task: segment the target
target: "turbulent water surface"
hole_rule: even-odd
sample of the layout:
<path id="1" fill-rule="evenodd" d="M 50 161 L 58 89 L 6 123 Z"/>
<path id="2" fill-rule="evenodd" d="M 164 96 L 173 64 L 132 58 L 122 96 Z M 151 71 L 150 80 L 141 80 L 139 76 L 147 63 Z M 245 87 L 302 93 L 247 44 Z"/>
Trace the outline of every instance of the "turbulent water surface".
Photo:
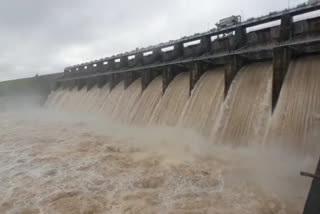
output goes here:
<path id="1" fill-rule="evenodd" d="M 49 111 L 33 111 L 25 110 L 21 112 L 8 112 L 0 114 L 0 152 L 0 213 L 280 213 L 299 213 L 302 208 L 309 185 L 307 180 L 298 176 L 298 169 L 312 170 L 311 159 L 300 159 L 295 157 L 285 156 L 281 152 L 267 151 L 252 148 L 235 150 L 227 147 L 214 146 L 195 133 L 177 128 L 153 128 L 141 129 L 117 125 L 96 119 L 83 118 L 79 115 L 72 116 Z"/>
<path id="2" fill-rule="evenodd" d="M 197 83 L 189 98 L 189 72 L 178 74 L 169 85 L 164 94 L 162 90 L 162 78 L 158 75 L 143 92 L 138 78 L 126 90 L 122 81 L 111 90 L 109 83 L 102 87 L 63 89 L 51 92 L 43 108 L 25 105 L 26 98 L 13 101 L 11 106 L 20 107 L 0 112 L 0 213 L 177 213 L 201 213 L 296 214 L 301 213 L 310 185 L 310 180 L 299 176 L 300 171 L 314 171 L 320 148 L 318 143 L 320 139 L 320 92 L 319 57 L 312 56 L 294 60 L 291 64 L 281 92 L 278 104 L 272 115 L 271 110 L 272 76 L 272 64 L 268 62 L 255 63 L 246 66 L 238 72 L 225 99 L 224 98 L 224 68 L 217 68 L 206 71 Z M 0 97 L 1 108 L 5 109 L 10 99 Z"/>

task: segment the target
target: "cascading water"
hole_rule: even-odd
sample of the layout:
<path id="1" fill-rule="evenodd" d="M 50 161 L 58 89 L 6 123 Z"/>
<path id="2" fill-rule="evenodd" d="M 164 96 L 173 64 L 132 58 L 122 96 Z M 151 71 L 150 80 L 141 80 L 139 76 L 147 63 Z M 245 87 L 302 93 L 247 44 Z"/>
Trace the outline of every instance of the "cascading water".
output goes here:
<path id="1" fill-rule="evenodd" d="M 141 79 L 137 79 L 127 88 L 121 97 L 119 101 L 112 114 L 112 118 L 119 121 L 120 122 L 124 122 L 128 123 L 131 119 L 130 115 L 133 109 L 140 97 L 142 92 L 141 83 Z"/>
<path id="2" fill-rule="evenodd" d="M 153 112 L 162 96 L 162 80 L 161 76 L 158 76 L 152 81 L 143 93 L 137 104 L 133 110 L 131 116 L 132 120 L 131 121 L 132 124 L 141 126 L 143 125 L 147 125 L 149 122 Z"/>
<path id="3" fill-rule="evenodd" d="M 165 93 L 158 104 L 153 113 L 150 123 L 157 125 L 166 125 L 173 126 L 177 124 L 180 116 L 187 101 L 189 96 L 189 73 L 180 73 L 173 79 L 171 84 L 167 88 Z"/>
<path id="4" fill-rule="evenodd" d="M 224 144 L 243 145 L 248 145 L 252 143 L 261 143 L 259 139 L 263 136 L 269 116 L 271 115 L 271 103 L 272 81 L 272 65 L 269 61 L 246 66 L 239 71 L 231 86 L 231 87 L 221 110 L 219 118 L 216 122 L 216 125 L 213 136 L 217 142 Z"/>
<path id="5" fill-rule="evenodd" d="M 50 211 L 56 213 L 198 213 L 282 213 L 295 214 L 301 213 L 309 185 L 308 180 L 297 176 L 300 170 L 312 171 L 316 162 L 312 153 L 319 152 L 320 89 L 319 56 L 310 56 L 295 60 L 291 64 L 273 115 L 271 111 L 272 77 L 272 62 L 261 62 L 247 65 L 238 72 L 225 99 L 224 98 L 224 68 L 215 68 L 204 73 L 189 96 L 189 73 L 179 73 L 170 84 L 162 95 L 162 76 L 156 77 L 142 93 L 140 79 L 136 79 L 125 91 L 123 81 L 110 91 L 109 83 L 101 88 L 95 86 L 91 89 L 60 89 L 54 92 L 48 97 L 45 111 L 25 113 L 0 113 L 0 136 L 2 140 L 0 144 L 0 182 L 0 213 L 45 213 Z M 282 144 L 311 156 L 290 153 L 280 145 Z M 94 119 L 88 121 L 87 116 L 95 115 Z"/>
<path id="6" fill-rule="evenodd" d="M 187 128 L 192 128 L 199 132 L 203 134 L 208 135 L 211 131 L 218 115 L 219 110 L 223 101 L 224 87 L 224 68 L 221 68 L 208 71 L 203 75 L 194 88 L 186 106 L 184 112 L 181 116 L 180 125 Z"/>
<path id="7" fill-rule="evenodd" d="M 269 143 L 286 144 L 287 146 L 292 147 L 296 150 L 309 153 L 319 153 L 320 149 L 319 139 L 320 137 L 319 131 L 320 127 L 320 74 L 319 70 L 320 64 L 320 56 L 309 56 L 300 59 L 294 60 L 290 66 L 280 94 L 278 102 L 272 118 L 270 122 L 266 142 Z"/>

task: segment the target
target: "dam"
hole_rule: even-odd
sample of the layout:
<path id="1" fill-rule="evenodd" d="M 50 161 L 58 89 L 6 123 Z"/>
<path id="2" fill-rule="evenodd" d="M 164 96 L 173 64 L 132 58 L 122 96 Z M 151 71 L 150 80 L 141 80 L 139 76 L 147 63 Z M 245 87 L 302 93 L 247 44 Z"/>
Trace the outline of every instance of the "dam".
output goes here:
<path id="1" fill-rule="evenodd" d="M 262 145 L 274 137 L 281 139 L 285 138 L 303 150 L 318 151 L 317 144 L 312 142 L 310 134 L 315 132 L 317 122 L 315 118 L 319 111 L 319 79 L 317 70 L 320 39 L 320 19 L 316 17 L 295 21 L 296 17 L 312 11 L 317 11 L 320 7 L 318 3 L 300 5 L 295 8 L 244 21 L 234 26 L 217 29 L 146 48 L 139 49 L 114 56 L 65 68 L 63 76 L 56 81 L 56 91 L 51 94 L 48 100 L 49 106 L 53 108 L 57 107 L 70 108 L 74 111 L 94 111 L 106 115 L 113 120 L 141 126 L 155 125 L 178 126 L 194 129 L 208 137 L 213 137 L 216 142 L 228 142 L 234 145 L 250 144 L 258 139 Z M 247 32 L 249 28 L 276 20 L 281 20 L 280 25 Z"/>
<path id="2" fill-rule="evenodd" d="M 310 214 L 319 212 L 319 164 L 316 170 L 320 149 L 320 16 L 296 20 L 298 16 L 320 10 L 320 3 L 312 3 L 246 20 L 235 25 L 216 29 L 160 44 L 77 65 L 66 67 L 62 73 L 46 81 L 48 87 L 40 108 L 13 113 L 9 111 L 0 114 L 0 135 L 4 141 L 0 145 L 0 150 L 4 155 L 0 159 L 0 182 L 10 185 L 9 191 L 0 184 L 0 212 L 14 213 L 18 210 L 25 213 L 118 213 L 298 213 Z M 316 171 L 312 180 L 299 176 L 299 171 Z M 281 24 L 250 31 L 251 28 L 279 20 Z M 44 91 L 41 87 L 35 91 Z"/>

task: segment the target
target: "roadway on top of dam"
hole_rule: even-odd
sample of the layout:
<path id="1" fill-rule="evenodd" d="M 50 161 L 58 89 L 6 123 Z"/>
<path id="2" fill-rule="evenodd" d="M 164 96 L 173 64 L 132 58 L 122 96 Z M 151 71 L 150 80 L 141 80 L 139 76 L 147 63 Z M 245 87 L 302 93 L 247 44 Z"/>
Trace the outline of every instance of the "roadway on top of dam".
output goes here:
<path id="1" fill-rule="evenodd" d="M 239 27 L 243 27 L 246 28 L 255 26 L 267 23 L 278 20 L 284 15 L 296 16 L 299 15 L 318 10 L 320 9 L 320 2 L 312 4 L 308 4 L 304 6 L 297 6 L 297 7 L 277 12 L 273 12 L 267 15 L 252 19 L 241 22 L 240 24 L 227 27 L 220 29 L 213 29 L 209 31 L 202 33 L 198 33 L 191 36 L 182 37 L 181 39 L 171 41 L 164 43 L 158 45 L 150 46 L 146 48 L 137 49 L 132 51 L 104 58 L 97 60 L 67 67 L 66 69 L 76 68 L 76 67 L 88 65 L 95 63 L 102 62 L 109 60 L 117 59 L 121 57 L 128 57 L 140 53 L 144 53 L 152 51 L 157 48 L 166 48 L 174 45 L 178 43 L 186 43 L 197 40 L 201 39 L 203 37 L 210 36 L 214 36 L 234 31 Z"/>
<path id="2" fill-rule="evenodd" d="M 69 78 L 57 79 L 57 82 L 65 82 L 75 80 L 85 79 L 106 76 L 113 74 L 122 73 L 149 69 L 153 69 L 166 66 L 173 65 L 179 65 L 199 61 L 203 61 L 214 64 L 215 63 L 208 61 L 210 60 L 228 56 L 232 56 L 236 55 L 245 56 L 245 54 L 263 51 L 271 51 L 275 48 L 282 47 L 287 47 L 295 49 L 296 46 L 315 44 L 320 44 L 320 37 L 313 37 L 306 39 L 294 40 L 290 40 L 285 42 L 275 43 L 268 45 L 260 47 L 247 48 L 247 49 L 243 47 L 237 50 L 228 52 L 224 52 L 219 54 L 205 54 L 201 56 L 197 57 L 193 57 L 185 59 L 180 58 L 172 61 L 166 62 L 156 63 L 148 65 L 129 68 L 124 69 L 115 71 L 100 73 L 93 74 Z"/>

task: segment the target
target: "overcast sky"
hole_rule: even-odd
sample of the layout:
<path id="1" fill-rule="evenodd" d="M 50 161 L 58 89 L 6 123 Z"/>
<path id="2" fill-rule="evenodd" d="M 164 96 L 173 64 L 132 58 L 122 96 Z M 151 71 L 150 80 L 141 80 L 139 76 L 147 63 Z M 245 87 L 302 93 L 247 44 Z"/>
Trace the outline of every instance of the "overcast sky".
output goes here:
<path id="1" fill-rule="evenodd" d="M 40 0 L 1 0 L 0 13 L 0 81 L 56 72 L 62 72 L 64 67 L 109 56 L 123 52 L 130 51 L 138 47 L 153 45 L 184 36 L 208 30 L 220 19 L 232 15 L 242 15 L 245 19 L 250 17 L 264 15 L 271 11 L 280 10 L 288 7 L 288 0 L 243 0 L 239 1 L 231 0 L 156 0 L 119 0 L 115 1 L 107 0 L 92 0 L 88 1 L 74 0 L 54 0 L 50 1 Z M 302 0 L 291 0 L 291 7 L 304 1 Z"/>

